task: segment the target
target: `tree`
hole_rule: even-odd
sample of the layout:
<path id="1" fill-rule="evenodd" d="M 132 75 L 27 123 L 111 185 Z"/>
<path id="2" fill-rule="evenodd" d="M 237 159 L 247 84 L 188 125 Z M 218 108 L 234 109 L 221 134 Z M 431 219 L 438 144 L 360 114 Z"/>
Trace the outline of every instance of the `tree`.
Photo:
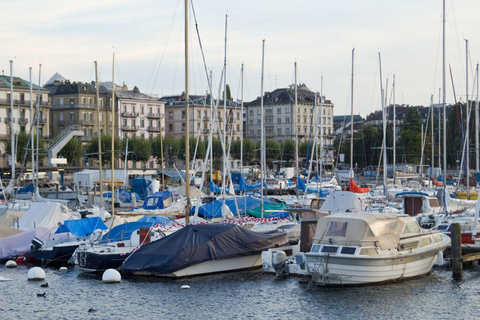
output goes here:
<path id="1" fill-rule="evenodd" d="M 25 132 L 21 132 L 15 135 L 16 147 L 16 161 L 20 163 L 23 161 L 26 156 L 26 160 L 31 160 L 31 151 L 32 147 L 30 143 L 30 136 Z M 40 137 L 38 141 L 39 147 L 39 155 L 43 155 L 46 153 L 44 140 Z M 7 153 L 10 153 L 11 147 L 11 140 L 9 139 L 4 141 L 4 145 Z M 34 148 L 36 148 L 37 139 L 37 135 L 34 135 L 33 142 L 34 140 Z M 41 156 L 40 159 L 45 156 Z"/>
<path id="2" fill-rule="evenodd" d="M 107 135 L 102 135 L 101 138 L 102 163 L 102 165 L 106 165 L 106 164 L 111 162 L 112 144 L 112 140 L 111 136 Z M 93 137 L 88 143 L 85 149 L 85 154 L 90 158 L 99 160 L 98 150 L 99 152 L 98 143 L 98 137 Z M 118 159 L 120 157 L 121 147 L 122 147 L 120 139 L 116 137 L 114 140 L 114 159 Z"/>
<path id="3" fill-rule="evenodd" d="M 231 92 L 230 88 L 228 84 L 226 84 L 226 100 L 229 101 L 233 101 L 231 94 Z M 223 92 L 222 97 L 224 100 L 225 98 L 225 92 Z"/>
<path id="4" fill-rule="evenodd" d="M 60 150 L 59 155 L 60 156 L 66 158 L 69 164 L 73 164 L 74 160 L 78 159 L 82 157 L 84 152 L 83 149 L 84 149 L 81 141 L 75 138 L 73 138 Z"/>
<path id="5" fill-rule="evenodd" d="M 136 161 L 147 162 L 149 161 L 152 154 L 152 145 L 150 141 L 146 139 L 141 137 L 133 136 L 133 137 L 123 139 L 122 144 L 122 157 L 124 160 L 124 151 L 128 151 L 127 159 L 132 161 Z M 126 150 L 127 139 L 128 139 L 128 150 Z"/>
<path id="6" fill-rule="evenodd" d="M 295 159 L 295 146 L 293 141 L 289 139 L 283 141 L 280 146 L 281 150 L 281 157 L 280 155 L 281 160 L 292 161 Z"/>
<path id="7" fill-rule="evenodd" d="M 180 145 L 180 141 L 170 136 L 165 136 L 164 139 L 163 143 L 164 151 L 164 160 L 168 166 L 172 167 L 176 160 L 179 155 Z M 156 152 L 156 156 L 161 154 Z M 160 158 L 159 156 L 158 159 Z"/>
<path id="8" fill-rule="evenodd" d="M 397 146 L 403 147 L 405 160 L 410 163 L 416 164 L 420 164 L 421 148 L 421 129 L 422 121 L 418 112 L 416 108 L 408 108 L 403 122 L 403 127 L 400 133 L 400 135 Z"/>

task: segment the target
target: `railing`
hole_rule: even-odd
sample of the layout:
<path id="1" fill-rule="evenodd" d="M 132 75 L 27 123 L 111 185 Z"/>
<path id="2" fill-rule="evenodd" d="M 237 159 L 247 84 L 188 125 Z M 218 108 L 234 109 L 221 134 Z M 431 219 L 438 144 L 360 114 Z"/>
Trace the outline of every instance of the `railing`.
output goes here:
<path id="1" fill-rule="evenodd" d="M 81 120 L 81 125 L 94 125 L 94 121 L 92 120 Z"/>
<path id="2" fill-rule="evenodd" d="M 161 118 L 162 115 L 160 114 L 154 113 L 150 113 L 146 116 L 149 118 Z"/>
<path id="3" fill-rule="evenodd" d="M 52 106 L 52 108 L 56 109 L 57 108 L 70 108 L 89 109 L 97 109 L 97 108 L 96 104 L 74 104 L 64 103 L 63 105 L 57 104 Z M 101 108 L 103 108 L 102 106 Z"/>
<path id="4" fill-rule="evenodd" d="M 158 132 L 162 130 L 161 129 L 160 127 L 150 126 L 148 127 L 148 131 L 154 131 Z"/>
<path id="5" fill-rule="evenodd" d="M 5 123 L 10 123 L 11 121 L 11 117 L 5 117 L 4 120 Z M 13 123 L 15 123 L 15 118 L 13 118 Z"/>
<path id="6" fill-rule="evenodd" d="M 139 113 L 131 112 L 122 112 L 122 114 L 121 115 L 125 117 L 135 117 L 139 116 Z"/>
<path id="7" fill-rule="evenodd" d="M 138 128 L 135 126 L 122 125 L 122 130 L 129 131 L 136 131 Z"/>
<path id="8" fill-rule="evenodd" d="M 47 122 L 47 118 L 40 118 L 39 121 L 39 123 L 44 124 L 48 123 Z M 63 125 L 63 120 L 62 123 Z"/>
<path id="9" fill-rule="evenodd" d="M 61 132 L 52 140 L 50 141 L 48 149 L 50 149 L 52 148 L 58 143 L 67 135 L 72 131 L 81 130 L 81 128 L 77 125 L 71 125 L 66 128 Z"/>
<path id="10" fill-rule="evenodd" d="M 28 100 L 13 100 L 13 104 L 16 105 L 21 105 L 28 106 L 30 105 L 30 101 Z M 0 104 L 5 104 L 10 105 L 11 102 L 10 99 L 0 99 Z M 40 106 L 48 106 L 49 104 L 49 102 L 40 101 Z M 33 105 L 36 105 L 37 103 L 37 99 L 33 100 Z"/>
<path id="11" fill-rule="evenodd" d="M 22 124 L 27 124 L 28 123 L 28 119 L 26 118 L 19 118 L 19 123 Z"/>

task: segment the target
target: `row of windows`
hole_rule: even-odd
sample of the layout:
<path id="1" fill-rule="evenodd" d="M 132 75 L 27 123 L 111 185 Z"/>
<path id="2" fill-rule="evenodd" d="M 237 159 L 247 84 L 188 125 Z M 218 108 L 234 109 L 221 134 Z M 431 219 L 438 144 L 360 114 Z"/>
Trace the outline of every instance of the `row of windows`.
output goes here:
<path id="1" fill-rule="evenodd" d="M 148 122 L 148 126 L 151 127 L 153 127 L 155 123 L 156 125 L 156 127 L 160 129 L 161 125 L 160 121 L 156 121 L 150 120 Z M 144 119 L 140 119 L 140 128 L 144 128 L 145 126 L 145 121 Z M 136 119 L 131 119 L 131 125 L 134 129 L 136 126 Z M 123 126 L 128 126 L 128 119 L 123 118 Z"/>
<path id="2" fill-rule="evenodd" d="M 149 105 L 148 108 L 149 115 L 150 114 L 154 114 L 154 109 L 159 116 L 161 113 L 161 108 L 158 106 L 154 107 Z M 143 115 L 145 114 L 145 107 L 142 103 L 140 106 L 140 114 Z M 136 112 L 136 106 L 135 104 L 131 104 L 131 111 L 134 115 Z M 123 112 L 125 113 L 130 112 L 127 110 L 128 105 L 129 104 L 123 104 Z"/>
<path id="3" fill-rule="evenodd" d="M 272 127 L 267 127 L 266 126 L 265 131 L 267 134 L 273 134 L 274 130 L 274 128 Z M 284 134 L 283 133 L 283 129 L 282 127 L 278 127 L 277 129 L 277 133 L 280 135 Z M 288 128 L 285 128 L 285 133 L 286 135 L 290 135 L 291 133 L 290 128 L 286 127 Z M 304 133 L 308 133 L 308 127 L 304 126 L 306 127 L 303 127 L 303 131 Z M 250 129 L 250 134 L 252 137 L 254 133 L 254 129 Z M 332 134 L 331 133 L 331 129 L 329 127 L 328 129 L 328 135 Z M 298 132 L 302 132 L 301 127 L 298 127 Z M 257 129 L 258 136 L 261 132 L 260 129 Z M 292 134 L 294 133 L 293 131 Z"/>

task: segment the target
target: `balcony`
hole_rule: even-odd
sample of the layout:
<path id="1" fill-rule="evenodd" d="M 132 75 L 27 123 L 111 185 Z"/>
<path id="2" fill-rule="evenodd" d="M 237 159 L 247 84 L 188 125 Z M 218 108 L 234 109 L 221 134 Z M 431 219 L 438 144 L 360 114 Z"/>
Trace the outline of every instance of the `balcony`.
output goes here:
<path id="1" fill-rule="evenodd" d="M 4 120 L 5 123 L 8 124 L 11 122 L 11 117 L 5 117 Z M 13 118 L 13 123 L 15 123 L 15 118 Z"/>
<path id="2" fill-rule="evenodd" d="M 30 101 L 28 100 L 13 100 L 13 104 L 17 106 L 28 106 L 30 105 Z M 3 105 L 10 105 L 11 102 L 10 99 L 0 99 L 0 104 Z M 40 101 L 40 106 L 47 106 L 50 104 L 47 102 Z M 36 105 L 37 103 L 37 99 L 33 100 L 33 105 Z"/>
<path id="3" fill-rule="evenodd" d="M 136 131 L 138 128 L 135 126 L 122 125 L 121 129 L 124 131 Z"/>
<path id="4" fill-rule="evenodd" d="M 122 112 L 121 116 L 122 115 L 124 117 L 136 117 L 140 114 L 139 113 L 131 112 Z"/>
<path id="5" fill-rule="evenodd" d="M 159 127 L 153 126 L 149 126 L 147 130 L 153 132 L 160 132 L 161 130 L 161 128 Z"/>
<path id="6" fill-rule="evenodd" d="M 27 124 L 28 123 L 28 119 L 26 118 L 22 118 L 24 117 L 20 118 L 19 119 L 19 124 Z"/>
<path id="7" fill-rule="evenodd" d="M 210 118 L 211 117 L 207 116 L 203 118 L 203 121 L 210 121 Z"/>
<path id="8" fill-rule="evenodd" d="M 162 114 L 152 113 L 150 113 L 146 116 L 149 118 L 156 119 L 160 119 L 162 116 Z"/>
<path id="9" fill-rule="evenodd" d="M 86 126 L 92 126 L 94 125 L 94 121 L 93 120 L 89 120 L 83 119 L 85 120 L 81 120 L 81 125 Z"/>
<path id="10" fill-rule="evenodd" d="M 204 130 L 203 128 L 203 133 L 209 133 L 210 131 L 210 129 L 206 128 Z"/>
<path id="11" fill-rule="evenodd" d="M 46 124 L 47 122 L 47 118 L 40 118 L 39 121 L 40 124 Z M 60 124 L 63 124 L 63 120 L 61 121 L 62 123 Z"/>

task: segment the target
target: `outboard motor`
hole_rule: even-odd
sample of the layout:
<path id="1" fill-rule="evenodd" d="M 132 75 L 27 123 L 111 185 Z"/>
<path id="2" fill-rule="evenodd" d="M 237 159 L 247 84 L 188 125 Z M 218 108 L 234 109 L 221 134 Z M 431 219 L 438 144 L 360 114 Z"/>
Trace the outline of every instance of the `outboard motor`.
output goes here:
<path id="1" fill-rule="evenodd" d="M 32 244 L 31 248 L 33 249 L 31 250 L 35 250 L 39 249 L 43 246 L 43 242 L 39 239 L 35 237 L 31 242 Z"/>
<path id="2" fill-rule="evenodd" d="M 279 251 L 273 251 L 272 254 L 272 265 L 275 270 L 276 276 L 280 276 L 288 274 L 287 273 L 286 268 L 287 256 L 285 252 L 286 251 L 277 250 Z"/>

